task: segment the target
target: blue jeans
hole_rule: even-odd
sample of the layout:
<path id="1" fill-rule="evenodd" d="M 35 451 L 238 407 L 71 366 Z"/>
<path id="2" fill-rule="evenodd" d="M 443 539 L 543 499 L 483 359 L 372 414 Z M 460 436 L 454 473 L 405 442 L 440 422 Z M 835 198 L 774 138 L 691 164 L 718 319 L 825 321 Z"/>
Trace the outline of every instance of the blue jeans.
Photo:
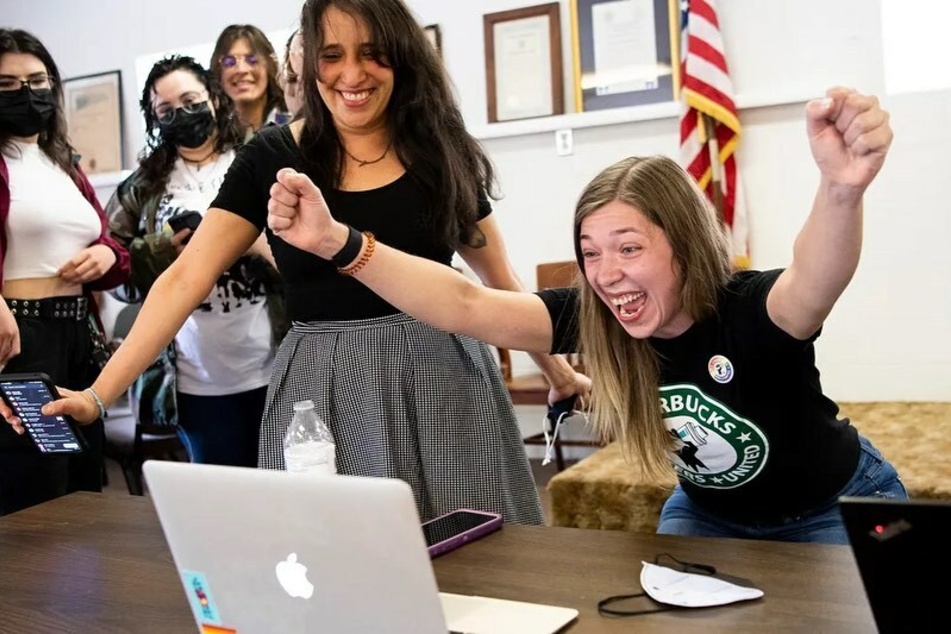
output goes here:
<path id="1" fill-rule="evenodd" d="M 907 493 L 899 475 L 896 470 L 866 438 L 860 436 L 860 455 L 858 465 L 851 480 L 832 498 L 818 508 L 798 517 L 793 517 L 775 526 L 752 526 L 724 520 L 694 504 L 678 485 L 663 507 L 657 532 L 665 534 L 756 539 L 796 542 L 811 542 L 833 544 L 849 544 L 848 538 L 838 505 L 838 497 L 843 496 L 854 496 L 899 499 L 907 499 Z"/>
<path id="2" fill-rule="evenodd" d="M 177 401 L 179 422 L 178 431 L 192 462 L 238 466 L 257 467 L 259 433 L 265 402 L 267 386 L 246 392 L 219 396 L 199 396 L 177 392 Z"/>

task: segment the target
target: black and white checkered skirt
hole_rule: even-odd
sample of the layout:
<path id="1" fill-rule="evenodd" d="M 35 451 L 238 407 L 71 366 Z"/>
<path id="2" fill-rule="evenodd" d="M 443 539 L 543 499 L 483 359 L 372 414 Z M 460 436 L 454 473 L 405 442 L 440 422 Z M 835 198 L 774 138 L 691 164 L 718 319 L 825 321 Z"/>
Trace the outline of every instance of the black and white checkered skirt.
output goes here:
<path id="1" fill-rule="evenodd" d="M 500 512 L 506 522 L 542 524 L 542 511 L 511 401 L 491 351 L 485 344 L 467 337 L 448 334 L 401 314 L 378 318 L 339 322 L 295 322 L 277 354 L 260 435 L 259 463 L 262 468 L 283 469 L 283 436 L 291 419 L 293 403 L 311 398 L 335 437 L 337 472 L 354 475 L 401 478 L 411 485 L 423 521 L 461 507 Z"/>

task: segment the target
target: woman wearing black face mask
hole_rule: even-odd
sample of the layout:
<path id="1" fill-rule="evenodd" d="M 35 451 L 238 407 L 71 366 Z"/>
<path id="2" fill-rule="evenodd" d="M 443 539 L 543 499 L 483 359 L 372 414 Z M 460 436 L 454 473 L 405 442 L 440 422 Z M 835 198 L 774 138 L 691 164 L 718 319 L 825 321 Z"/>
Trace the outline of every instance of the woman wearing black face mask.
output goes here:
<path id="1" fill-rule="evenodd" d="M 231 101 L 209 82 L 206 70 L 190 57 L 171 56 L 156 63 L 147 78 L 140 103 L 148 132 L 148 146 L 143 153 L 138 170 L 120 185 L 107 207 L 112 235 L 129 247 L 133 259 L 131 281 L 112 293 L 126 303 L 142 301 L 158 275 L 167 268 L 182 250 L 193 229 L 179 228 L 174 218 L 189 211 L 203 214 L 216 195 L 244 132 L 233 113 Z M 178 428 L 192 461 L 245 466 L 256 466 L 259 428 L 271 366 L 273 346 L 283 337 L 283 304 L 274 269 L 268 264 L 270 253 L 263 238 L 219 279 L 214 289 L 179 331 L 168 354 L 173 355 L 177 384 Z"/>
<path id="2" fill-rule="evenodd" d="M 45 372 L 59 385 L 76 391 L 89 387 L 99 370 L 94 358 L 90 319 L 100 327 L 91 291 L 111 288 L 129 279 L 129 256 L 125 249 L 106 236 L 106 220 L 91 185 L 76 164 L 67 138 L 58 69 L 40 40 L 22 30 L 0 29 L 0 263 L 0 369 L 1 373 Z M 101 490 L 103 430 L 101 420 L 82 428 L 89 449 L 73 457 L 44 455 L 26 439 L 0 428 L 0 516 L 76 490 Z"/>

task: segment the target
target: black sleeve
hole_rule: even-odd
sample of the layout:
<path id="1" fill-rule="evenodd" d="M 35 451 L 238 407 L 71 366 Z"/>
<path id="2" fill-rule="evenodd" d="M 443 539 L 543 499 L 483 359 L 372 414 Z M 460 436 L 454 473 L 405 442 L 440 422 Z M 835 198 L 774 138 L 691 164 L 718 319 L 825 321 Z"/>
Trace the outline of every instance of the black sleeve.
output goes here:
<path id="1" fill-rule="evenodd" d="M 579 344 L 579 305 L 578 290 L 574 288 L 552 288 L 541 290 L 536 293 L 544 302 L 549 313 L 552 324 L 553 336 L 551 354 L 564 354 L 578 352 Z"/>
<path id="2" fill-rule="evenodd" d="M 492 205 L 485 192 L 483 191 L 479 197 L 477 205 L 477 221 L 481 221 L 487 217 L 492 213 Z"/>
<path id="3" fill-rule="evenodd" d="M 767 300 L 770 291 L 784 269 L 774 269 L 763 271 L 744 271 L 735 274 L 730 286 L 734 296 L 729 309 L 732 314 L 723 316 L 734 323 L 745 324 L 744 328 L 749 336 L 755 338 L 755 345 L 770 348 L 799 348 L 816 340 L 821 333 L 821 327 L 805 340 L 796 339 L 784 331 L 772 321 L 768 313 Z"/>
<path id="4" fill-rule="evenodd" d="M 234 213 L 251 222 L 254 226 L 263 231 L 266 225 L 269 190 L 275 179 L 280 163 L 275 159 L 273 145 L 269 142 L 273 132 L 281 130 L 277 126 L 263 129 L 245 144 L 236 149 L 236 156 L 223 181 L 215 198 L 210 206 Z"/>

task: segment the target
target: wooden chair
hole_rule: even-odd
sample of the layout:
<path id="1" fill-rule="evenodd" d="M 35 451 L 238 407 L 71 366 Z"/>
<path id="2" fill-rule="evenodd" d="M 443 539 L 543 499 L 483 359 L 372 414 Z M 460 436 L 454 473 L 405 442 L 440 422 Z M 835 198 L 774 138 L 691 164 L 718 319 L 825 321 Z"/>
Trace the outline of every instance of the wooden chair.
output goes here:
<path id="1" fill-rule="evenodd" d="M 550 387 L 543 374 L 537 371 L 524 374 L 513 374 L 510 350 L 503 348 L 497 348 L 501 372 L 514 405 L 537 405 L 546 406 Z M 573 286 L 578 267 L 574 260 L 538 264 L 536 268 L 536 286 L 537 290 Z M 562 446 L 586 446 L 601 447 L 602 442 L 594 440 L 563 440 L 559 437 L 554 444 L 555 459 L 559 472 L 565 468 L 565 462 L 562 450 Z M 526 445 L 545 445 L 544 433 L 539 432 L 523 439 Z M 580 356 L 573 354 L 568 356 L 568 361 L 576 368 L 582 368 Z"/>

